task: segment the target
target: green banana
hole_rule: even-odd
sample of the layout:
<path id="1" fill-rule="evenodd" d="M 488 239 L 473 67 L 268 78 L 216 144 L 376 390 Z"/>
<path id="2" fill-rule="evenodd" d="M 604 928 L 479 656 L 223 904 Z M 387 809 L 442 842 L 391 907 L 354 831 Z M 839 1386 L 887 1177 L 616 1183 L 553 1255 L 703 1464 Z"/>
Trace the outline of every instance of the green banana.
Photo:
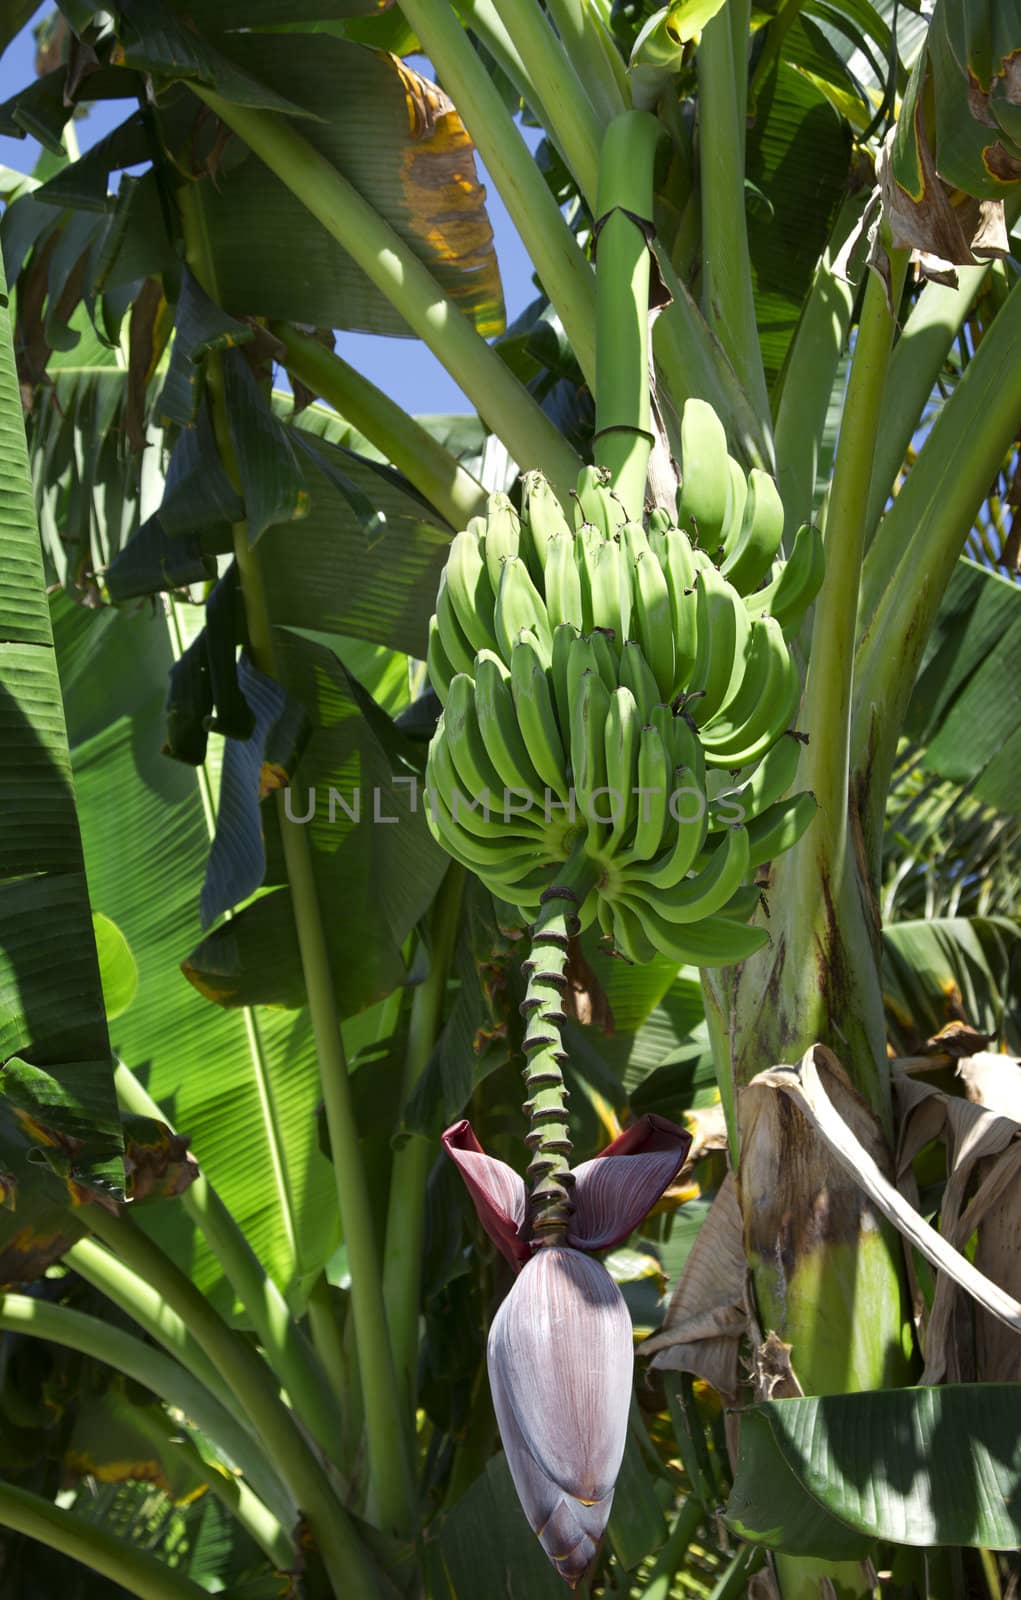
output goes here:
<path id="1" fill-rule="evenodd" d="M 637 704 L 640 718 L 643 724 L 650 722 L 653 709 L 659 700 L 658 686 L 638 641 L 628 641 L 620 651 L 619 678 L 620 684 L 629 688 Z"/>
<path id="2" fill-rule="evenodd" d="M 539 569 L 546 570 L 549 541 L 562 537 L 573 538 L 573 530 L 560 503 L 542 472 L 535 470 L 525 473 L 522 480 L 525 517 L 530 531 L 530 540 L 535 552 Z"/>
<path id="3" fill-rule="evenodd" d="M 589 633 L 594 625 L 592 591 L 597 554 L 604 541 L 596 529 L 587 523 L 575 534 L 574 547 L 575 562 L 578 572 L 582 603 L 583 620 L 581 627 L 583 633 Z"/>
<path id="4" fill-rule="evenodd" d="M 585 523 L 590 524 L 598 530 L 604 540 L 613 539 L 619 532 L 627 516 L 625 509 L 609 487 L 609 473 L 604 469 L 589 464 L 582 468 L 577 481 L 576 510 L 576 527 L 580 528 Z"/>
<path id="5" fill-rule="evenodd" d="M 727 519 L 721 539 L 721 568 L 726 571 L 728 562 L 734 557 L 745 527 L 745 512 L 748 496 L 748 481 L 739 463 L 728 455 L 728 466 L 730 478 L 730 497 Z"/>
<path id="6" fill-rule="evenodd" d="M 510 673 L 502 661 L 492 653 L 481 652 L 477 662 L 475 702 L 480 731 L 490 759 L 506 790 L 528 790 L 542 814 L 544 785 L 530 758 L 517 718 L 510 683 Z"/>
<path id="7" fill-rule="evenodd" d="M 671 765 L 660 733 L 653 725 L 646 725 L 641 728 L 637 768 L 638 778 L 637 815 L 633 842 L 626 854 L 627 861 L 651 861 L 661 849 L 670 821 L 668 806 L 672 775 Z"/>
<path id="8" fill-rule="evenodd" d="M 557 723 L 553 700 L 543 661 L 528 640 L 514 645 L 511 657 L 511 688 L 517 720 L 532 763 L 544 785 L 559 795 L 562 800 L 568 800 L 569 788 L 564 749 Z"/>
<path id="9" fill-rule="evenodd" d="M 637 637 L 656 680 L 661 696 L 669 700 L 674 690 L 676 675 L 674 651 L 672 606 L 666 576 L 650 548 L 645 554 L 639 554 L 634 563 L 634 620 Z"/>
<path id="10" fill-rule="evenodd" d="M 682 769 L 688 774 L 689 784 L 695 786 L 704 797 L 706 786 L 705 756 L 700 739 L 693 725 L 683 712 L 675 714 L 667 707 L 656 707 L 653 712 L 652 722 L 659 728 L 665 740 L 670 758 L 675 769 Z"/>
<path id="11" fill-rule="evenodd" d="M 685 530 L 692 529 L 700 547 L 711 555 L 719 546 L 727 520 L 731 494 L 731 480 L 725 430 L 714 410 L 706 402 L 691 398 L 685 402 L 681 422 L 682 483 L 677 496 L 678 522 Z"/>
<path id="12" fill-rule="evenodd" d="M 594 628 L 588 636 L 588 640 L 595 665 L 610 694 L 616 689 L 618 682 L 618 661 L 613 637 L 609 630 Z"/>
<path id="13" fill-rule="evenodd" d="M 602 848 L 610 810 L 606 793 L 606 765 L 605 730 L 610 707 L 610 695 L 597 671 L 588 670 L 582 674 L 577 695 L 572 704 L 570 749 L 573 785 L 580 816 L 586 825 L 586 835 L 590 849 L 594 854 Z"/>
<path id="14" fill-rule="evenodd" d="M 493 593 L 498 593 L 503 563 L 506 559 L 521 555 L 521 521 L 508 496 L 503 493 L 494 493 L 488 497 L 484 552 L 484 556 Z"/>
<path id="15" fill-rule="evenodd" d="M 632 606 L 632 585 L 627 557 L 616 540 L 602 541 L 595 551 L 591 565 L 590 593 L 594 628 L 611 630 L 617 640 L 623 641 L 629 638 Z"/>
<path id="16" fill-rule="evenodd" d="M 519 557 L 508 557 L 503 564 L 496 600 L 495 629 L 499 650 L 507 663 L 511 664 L 513 652 L 523 631 L 531 631 L 535 636 L 544 667 L 549 666 L 552 653 L 552 629 L 544 601 L 533 583 L 524 560 Z"/>
<path id="17" fill-rule="evenodd" d="M 432 795 L 442 802 L 450 814 L 452 827 L 481 841 L 503 841 L 513 839 L 535 848 L 540 837 L 533 824 L 526 824 L 518 816 L 505 821 L 502 808 L 502 797 L 495 801 L 473 792 L 471 786 L 461 782 L 453 763 L 442 717 L 429 748 L 427 764 L 427 785 Z"/>
<path id="18" fill-rule="evenodd" d="M 745 608 L 753 615 L 769 614 L 777 619 L 786 637 L 796 633 L 807 611 L 819 592 L 825 575 L 824 537 L 819 529 L 807 523 L 798 530 L 790 556 L 770 583 L 745 597 Z"/>
<path id="19" fill-rule="evenodd" d="M 684 879 L 691 870 L 705 842 L 707 809 L 703 794 L 688 795 L 684 781 L 685 774 L 679 771 L 675 774 L 670 805 L 677 829 L 672 845 L 640 869 L 631 869 L 631 876 L 626 865 L 621 865 L 621 883 L 633 882 L 648 886 L 651 903 L 658 904 L 658 891 L 672 889 Z"/>
<path id="20" fill-rule="evenodd" d="M 671 603 L 675 680 L 670 691 L 672 695 L 691 686 L 697 655 L 698 625 L 698 601 L 696 591 L 696 572 L 691 544 L 686 535 L 678 528 L 669 528 L 665 535 L 665 559 L 664 570 Z"/>
<path id="21" fill-rule="evenodd" d="M 784 521 L 783 505 L 774 479 L 766 472 L 753 468 L 748 478 L 747 499 L 742 530 L 732 555 L 723 561 L 722 571 L 739 594 L 746 595 L 755 589 L 769 571 L 781 544 Z"/>
<path id="22" fill-rule="evenodd" d="M 572 701 L 569 670 L 571 662 L 575 659 L 577 645 L 582 642 L 577 627 L 565 622 L 554 627 L 550 674 L 557 719 L 562 741 L 566 746 L 570 736 L 570 711 Z"/>
<path id="23" fill-rule="evenodd" d="M 662 537 L 670 527 L 675 526 L 675 515 L 668 507 L 656 507 L 649 513 L 647 531 L 650 544 L 655 548 L 654 541 L 657 537 Z"/>
<path id="24" fill-rule="evenodd" d="M 745 924 L 763 904 L 763 890 L 755 883 L 742 885 L 720 910 L 718 915 Z"/>
<path id="25" fill-rule="evenodd" d="M 496 648 L 496 641 L 493 626 L 495 600 L 486 565 L 476 538 L 466 530 L 456 534 L 451 542 L 445 569 L 445 578 L 453 609 L 464 636 L 473 651 Z"/>
<path id="26" fill-rule="evenodd" d="M 471 678 L 474 674 L 475 652 L 463 632 L 454 609 L 447 581 L 446 568 L 440 578 L 435 614 L 444 655 L 455 672 L 464 672 Z"/>
<path id="27" fill-rule="evenodd" d="M 634 913 L 648 942 L 653 949 L 679 963 L 709 968 L 735 964 L 746 960 L 770 941 L 766 929 L 746 926 L 721 915 L 708 917 L 697 923 L 679 925 L 671 923 L 645 903 L 638 903 Z M 625 909 L 619 902 L 615 904 L 615 915 L 620 915 Z"/>
<path id="28" fill-rule="evenodd" d="M 428 791 L 425 807 L 427 824 L 438 843 L 466 867 L 481 877 L 489 888 L 518 890 L 521 881 L 539 869 L 545 874 L 545 885 L 549 882 L 548 872 L 558 858 L 550 852 L 530 848 L 510 850 L 511 836 L 505 835 L 485 842 L 468 833 L 456 823 L 444 798 L 436 789 Z"/>
<path id="29" fill-rule="evenodd" d="M 544 575 L 545 603 L 551 624 L 569 623 L 579 630 L 583 627 L 585 614 L 583 604 L 581 579 L 575 557 L 574 536 L 557 535 L 546 541 L 546 563 Z"/>
<path id="30" fill-rule="evenodd" d="M 450 682 L 454 674 L 454 670 L 442 646 L 437 619 L 435 615 L 429 621 L 427 652 L 426 660 L 429 680 L 442 705 L 445 704 Z"/>
<path id="31" fill-rule="evenodd" d="M 629 961 L 638 964 L 645 964 L 654 959 L 657 953 L 656 947 L 649 941 L 637 917 L 628 907 L 616 900 L 612 907 L 612 935 L 616 949 Z"/>
<path id="32" fill-rule="evenodd" d="M 747 613 L 737 592 L 708 562 L 700 568 L 696 587 L 697 603 L 697 652 L 690 682 L 694 692 L 688 709 L 700 730 L 711 719 L 724 711 L 741 685 L 744 668 L 744 654 L 750 626 Z"/>
<path id="33" fill-rule="evenodd" d="M 753 620 L 744 663 L 744 674 L 740 689 L 725 712 L 707 722 L 701 729 L 701 738 L 707 762 L 711 765 L 737 769 L 759 759 L 791 724 L 796 713 L 800 694 L 800 678 L 777 621 L 769 617 Z"/>
<path id="34" fill-rule="evenodd" d="M 649 537 L 642 524 L 634 521 L 628 521 L 623 526 L 620 536 L 620 540 L 622 547 L 633 564 L 652 549 Z"/>
<path id="35" fill-rule="evenodd" d="M 619 686 L 610 696 L 604 732 L 606 783 L 610 793 L 607 809 L 615 812 L 605 842 L 606 855 L 612 855 L 628 836 L 637 814 L 637 798 L 635 791 L 641 728 L 641 722 L 635 698 L 627 686 Z"/>
<path id="36" fill-rule="evenodd" d="M 791 848 L 800 838 L 810 824 L 818 808 L 815 798 L 809 791 L 802 791 L 776 803 L 750 822 L 747 828 L 750 846 L 749 868 L 756 868 Z"/>
<path id="37" fill-rule="evenodd" d="M 717 794 L 709 806 L 709 830 L 715 831 L 735 823 L 748 823 L 788 793 L 796 778 L 801 755 L 801 740 L 789 731 L 785 731 L 759 762 L 745 781 Z"/>
<path id="38" fill-rule="evenodd" d="M 567 661 L 566 682 L 569 731 L 574 706 L 579 693 L 582 675 L 586 672 L 599 672 L 599 666 L 594 647 L 594 634 L 574 638 Z"/>
<path id="39" fill-rule="evenodd" d="M 532 814 L 509 810 L 506 804 L 505 784 L 486 744 L 477 711 L 475 683 L 459 673 L 452 681 L 445 714 L 446 741 L 455 772 L 468 794 L 476 800 L 488 795 L 491 810 L 505 821 L 513 821 L 523 834 L 543 827 L 543 813 L 537 810 Z M 525 787 L 519 772 L 517 787 Z"/>
<path id="40" fill-rule="evenodd" d="M 643 900 L 660 916 L 672 924 L 689 924 L 698 922 L 719 912 L 745 880 L 749 870 L 750 847 L 747 829 L 736 827 L 727 831 L 722 841 L 710 854 L 708 863 L 693 877 L 684 877 L 671 886 L 658 885 L 652 891 L 632 871 L 623 873 L 627 885 L 626 895 L 641 917 Z"/>

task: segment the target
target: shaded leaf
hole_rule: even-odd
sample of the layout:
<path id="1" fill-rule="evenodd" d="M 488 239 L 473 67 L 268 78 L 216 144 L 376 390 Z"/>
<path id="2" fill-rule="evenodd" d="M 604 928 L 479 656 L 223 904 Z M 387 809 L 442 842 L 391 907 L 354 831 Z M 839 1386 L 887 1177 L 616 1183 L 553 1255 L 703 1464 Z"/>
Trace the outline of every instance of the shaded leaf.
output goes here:
<path id="1" fill-rule="evenodd" d="M 563 1580 L 556 1575 L 531 1532 L 518 1503 L 504 1455 L 493 1456 L 485 1470 L 450 1513 L 440 1520 L 429 1559 L 437 1593 L 445 1593 L 453 1600 L 490 1600 L 498 1593 L 502 1600 L 563 1600 Z"/>
<path id="2" fill-rule="evenodd" d="M 759 95 L 755 122 L 748 135 L 747 176 L 769 203 L 768 215 L 750 208 L 747 223 L 758 329 L 768 383 L 773 383 L 781 370 L 808 291 L 846 189 L 851 155 L 849 131 L 822 94 L 791 66 L 781 61 Z"/>
<path id="3" fill-rule="evenodd" d="M 482 187 L 476 178 L 473 148 L 459 116 L 439 89 L 394 57 L 338 38 L 322 36 L 234 34 L 228 44 L 236 65 L 302 106 L 311 120 L 302 124 L 303 135 L 358 189 L 428 265 L 444 290 L 487 338 L 503 327 L 502 293 Z M 254 155 L 220 177 L 217 188 L 201 183 L 199 191 L 222 303 L 234 312 L 407 337 L 407 325 L 334 240 Z M 301 259 L 300 275 L 293 270 L 296 257 Z"/>
<path id="4" fill-rule="evenodd" d="M 288 432 L 276 419 L 259 389 L 248 364 L 241 352 L 231 350 L 223 360 L 225 395 L 229 426 L 237 460 L 249 542 L 254 545 L 269 526 L 301 519 L 309 512 L 310 496 Z"/>
<path id="5" fill-rule="evenodd" d="M 965 558 L 957 563 L 923 656 L 904 728 L 911 740 L 924 746 L 923 765 L 958 784 L 971 783 L 975 797 L 1008 814 L 1021 815 L 1021 801 L 1014 775 L 1021 746 L 1021 714 L 1012 666 L 1021 648 L 1021 591 L 1013 582 Z"/>
<path id="6" fill-rule="evenodd" d="M 160 507 L 160 519 L 167 533 L 173 537 L 226 527 L 226 538 L 230 539 L 230 525 L 240 521 L 244 514 L 244 505 L 228 477 L 219 456 L 206 403 L 203 399 L 193 426 L 180 429 L 167 469 L 164 497 Z"/>
<path id="7" fill-rule="evenodd" d="M 55 206 L 103 212 L 107 210 L 109 175 L 111 171 L 138 164 L 151 159 L 151 148 L 146 136 L 144 119 L 137 110 L 123 123 L 94 145 L 78 159 L 69 163 L 35 191 L 38 200 Z"/>
<path id="8" fill-rule="evenodd" d="M 56 669 L 11 341 L 6 293 L 0 295 L 0 712 L 0 739 L 5 754 L 0 774 L 0 1058 L 8 1063 L 1 1082 L 8 1112 L 32 1107 L 35 1096 L 62 1132 L 73 1122 L 78 1149 L 76 1164 L 87 1182 L 94 1171 L 109 1184 L 117 1180 L 120 1146 L 109 1039 Z M 28 1059 L 20 1065 L 8 1059 L 20 1055 Z"/>
<path id="9" fill-rule="evenodd" d="M 829 1560 L 863 1558 L 876 1538 L 917 1547 L 952 1545 L 1012 1550 L 1021 1542 L 1021 1392 L 1016 1385 L 967 1385 L 805 1398 L 761 1403 L 742 1412 L 738 1466 L 725 1518 L 742 1537 L 791 1554 L 822 1556 Z"/>
<path id="10" fill-rule="evenodd" d="M 290 704 L 283 688 L 254 667 L 243 653 L 238 666 L 238 686 L 251 711 L 254 724 L 247 739 L 227 738 L 222 759 L 220 798 L 214 835 L 200 901 L 201 925 L 206 929 L 215 918 L 252 894 L 260 886 L 265 875 L 266 861 L 259 804 L 267 788 L 286 781 L 287 773 L 277 761 L 272 779 L 265 774 L 268 741 L 275 727 L 287 718 L 292 749 L 300 735 L 303 718 L 300 708 Z"/>
<path id="11" fill-rule="evenodd" d="M 239 70 L 229 58 L 193 29 L 184 27 L 160 0 L 121 0 L 120 9 L 123 59 L 127 66 L 167 78 L 193 78 L 214 88 L 234 103 L 301 116 L 307 115 L 301 105 L 282 96 L 244 70 Z"/>
<path id="12" fill-rule="evenodd" d="M 159 409 L 163 418 L 189 427 L 197 418 L 202 390 L 202 366 L 209 351 L 223 351 L 254 338 L 254 329 L 228 315 L 208 296 L 189 271 L 185 267 L 181 273 L 181 286 L 175 310 L 175 332 L 170 364 L 159 401 Z"/>
<path id="13" fill-rule="evenodd" d="M 105 581 L 111 599 L 117 602 L 210 581 L 216 577 L 216 562 L 204 552 L 202 541 L 195 535 L 173 538 L 168 537 L 160 515 L 155 513 L 134 533 L 106 570 Z"/>
<path id="14" fill-rule="evenodd" d="M 448 545 L 448 534 L 417 501 L 344 451 L 325 442 L 317 446 L 386 516 L 385 528 L 370 542 L 348 498 L 309 460 L 305 473 L 310 499 L 308 514 L 296 523 L 268 529 L 259 543 L 259 553 L 274 624 L 340 634 L 403 651 L 424 660 L 429 619 Z"/>

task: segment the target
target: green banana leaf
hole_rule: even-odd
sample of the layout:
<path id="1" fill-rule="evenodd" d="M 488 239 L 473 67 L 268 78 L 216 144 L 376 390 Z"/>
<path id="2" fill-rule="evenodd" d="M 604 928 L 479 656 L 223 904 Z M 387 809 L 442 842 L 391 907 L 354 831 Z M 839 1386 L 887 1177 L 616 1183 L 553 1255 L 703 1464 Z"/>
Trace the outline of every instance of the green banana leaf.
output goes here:
<path id="1" fill-rule="evenodd" d="M 169 627 L 187 627 L 186 606 L 155 615 L 83 610 L 54 595 L 51 605 L 83 824 L 86 859 L 96 910 L 115 922 L 129 943 L 139 976 L 136 998 L 112 1024 L 113 1047 L 192 1142 L 192 1149 L 270 1273 L 300 1303 L 302 1288 L 317 1274 L 338 1243 L 331 1170 L 317 1148 L 315 1118 L 320 1086 L 306 1013 L 228 1012 L 209 1005 L 185 980 L 179 965 L 200 933 L 199 900 L 210 844 L 214 791 L 208 775 L 160 755 L 163 698 L 176 642 Z M 205 1291 L 229 1309 L 230 1301 L 218 1264 L 173 1203 L 156 1202 L 138 1215 Z"/>
<path id="2" fill-rule="evenodd" d="M 884 996 L 889 1034 L 901 1054 L 911 1054 L 951 1022 L 963 1022 L 995 1038 L 1013 1053 L 1021 1052 L 1021 1029 L 1018 1025 L 1014 997 L 1021 946 L 1021 923 L 1003 916 L 910 921 L 894 924 L 884 930 Z"/>
<path id="3" fill-rule="evenodd" d="M 838 1560 L 864 1558 L 876 1539 L 917 1547 L 970 1546 L 994 1550 L 1016 1550 L 1021 1540 L 1021 1388 L 1016 1385 L 969 1384 L 766 1402 L 742 1411 L 738 1465 L 725 1519 L 738 1535 L 781 1552 Z"/>
<path id="4" fill-rule="evenodd" d="M 747 223 L 759 340 L 768 384 L 772 385 L 780 373 L 812 279 L 846 189 L 851 151 L 848 130 L 822 93 L 804 76 L 783 60 L 759 92 L 755 122 L 747 137 L 747 181 L 750 186 Z"/>
<path id="5" fill-rule="evenodd" d="M 1021 645 L 1021 586 L 971 560 L 962 559 L 954 571 L 922 661 L 904 729 L 909 739 L 925 747 L 922 762 L 930 770 L 959 785 L 968 784 L 974 797 L 1006 814 L 1021 816 L 1021 802 L 1016 777 L 1021 751 L 1021 709 L 1016 692 L 1015 665 Z"/>
<path id="6" fill-rule="evenodd" d="M 514 1491 L 504 1455 L 496 1455 L 452 1510 L 439 1519 L 433 1539 L 425 1546 L 429 1593 L 451 1600 L 489 1600 L 496 1594 L 503 1600 L 563 1600 L 563 1580 L 558 1577 L 529 1528 Z"/>
<path id="7" fill-rule="evenodd" d="M 6 292 L 0 273 L 0 745 L 4 751 L 0 775 L 0 1060 L 6 1062 L 0 1110 L 5 1147 L 16 1151 L 15 1165 L 5 1169 L 2 1244 L 20 1258 L 34 1251 L 30 1191 L 49 1182 L 50 1168 L 64 1184 L 63 1200 L 75 1182 L 116 1190 L 123 1187 L 122 1139 L 113 1086 L 113 1066 L 67 738 L 46 599 Z M 46 1159 L 36 1166 L 34 1146 L 41 1146 Z"/>

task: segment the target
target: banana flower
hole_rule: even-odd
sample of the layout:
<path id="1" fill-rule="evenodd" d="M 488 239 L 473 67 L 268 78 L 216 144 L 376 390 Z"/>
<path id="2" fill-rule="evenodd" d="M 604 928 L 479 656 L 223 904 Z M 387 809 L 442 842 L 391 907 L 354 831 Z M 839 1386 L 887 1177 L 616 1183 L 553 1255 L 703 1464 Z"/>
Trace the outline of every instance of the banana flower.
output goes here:
<path id="1" fill-rule="evenodd" d="M 625 1444 L 633 1372 L 633 1338 L 630 1317 L 622 1295 L 602 1264 L 585 1252 L 608 1249 L 632 1233 L 676 1176 L 691 1143 L 688 1133 L 663 1118 L 644 1115 L 595 1158 L 573 1169 L 574 1212 L 565 1236 L 550 1244 L 530 1237 L 528 1193 L 523 1179 L 508 1165 L 485 1154 L 466 1120 L 453 1125 L 443 1136 L 443 1145 L 462 1173 L 483 1226 L 518 1275 L 492 1324 L 486 1352 L 490 1383 L 499 1430 L 519 1500 L 554 1567 L 573 1588 L 591 1565 L 607 1522 Z"/>

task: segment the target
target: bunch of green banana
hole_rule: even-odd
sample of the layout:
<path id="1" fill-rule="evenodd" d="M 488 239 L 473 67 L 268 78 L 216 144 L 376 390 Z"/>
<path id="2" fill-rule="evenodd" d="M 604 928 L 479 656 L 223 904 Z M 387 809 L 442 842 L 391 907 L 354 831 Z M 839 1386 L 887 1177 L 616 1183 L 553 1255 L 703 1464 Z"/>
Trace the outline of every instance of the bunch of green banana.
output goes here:
<path id="1" fill-rule="evenodd" d="M 483 648 L 476 657 L 473 674 L 454 674 L 428 756 L 426 813 L 435 836 L 448 852 L 480 876 L 493 893 L 533 918 L 558 866 L 580 848 L 593 863 L 597 880 L 581 910 L 582 927 L 597 921 L 626 959 L 643 961 L 656 952 L 708 967 L 744 959 L 767 940 L 764 930 L 744 926 L 758 902 L 758 892 L 745 881 L 757 866 L 794 841 L 811 819 L 815 803 L 805 794 L 785 798 L 796 776 L 799 741 L 784 734 L 746 777 L 725 791 L 714 780 L 702 738 L 690 717 L 663 702 L 641 647 L 631 642 L 618 659 L 603 632 L 582 633 L 571 623 L 559 623 L 548 649 L 533 630 L 524 630 L 512 649 L 509 669 L 499 653 Z M 759 622 L 763 636 L 776 625 Z"/>
<path id="2" fill-rule="evenodd" d="M 581 849 L 596 868 L 596 883 L 582 909 L 583 926 L 596 920 L 627 959 L 644 960 L 656 951 L 705 966 L 742 960 L 767 938 L 762 929 L 745 926 L 760 897 L 749 875 L 800 836 L 815 810 L 810 795 L 789 793 L 796 779 L 799 739 L 786 736 L 797 714 L 801 685 L 785 639 L 799 624 L 821 583 L 823 552 L 817 530 L 801 529 L 788 562 L 776 561 L 784 522 L 779 496 L 770 476 L 755 469 L 747 477 L 727 452 L 726 436 L 710 406 L 689 400 L 681 422 L 682 478 L 675 515 L 661 507 L 643 525 L 630 519 L 600 468 L 583 468 L 570 517 L 538 471 L 523 475 L 521 513 L 500 493 L 452 542 L 429 632 L 428 672 L 444 709 L 428 753 L 429 823 L 446 849 L 525 915 L 533 916 L 560 863 Z"/>

